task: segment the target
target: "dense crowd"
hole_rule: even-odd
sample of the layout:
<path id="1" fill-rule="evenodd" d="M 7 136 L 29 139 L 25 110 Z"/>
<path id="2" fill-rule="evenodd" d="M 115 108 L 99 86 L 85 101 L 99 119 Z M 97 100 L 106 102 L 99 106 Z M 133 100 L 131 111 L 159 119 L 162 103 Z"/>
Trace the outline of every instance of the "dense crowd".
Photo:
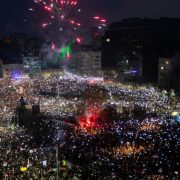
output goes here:
<path id="1" fill-rule="evenodd" d="M 162 179 L 177 179 L 179 176 L 179 153 L 180 138 L 179 140 L 180 130 L 179 126 L 172 118 L 164 119 L 158 119 L 150 118 L 148 121 L 147 127 L 151 124 L 159 125 L 160 127 L 157 132 L 156 127 L 148 129 L 141 129 L 141 126 L 145 124 L 146 120 L 142 122 L 136 119 L 126 119 L 119 121 L 119 120 L 113 123 L 109 129 L 101 129 L 97 134 L 85 133 L 81 131 L 76 132 L 70 136 L 67 149 L 65 152 L 67 158 L 72 159 L 79 165 L 81 170 L 83 179 L 101 179 L 105 178 L 110 179 L 146 179 L 156 177 L 153 179 L 158 179 L 157 176 Z"/>
<path id="2" fill-rule="evenodd" d="M 1 146 L 0 155 L 0 178 L 29 179 L 55 179 L 57 175 L 57 167 L 59 178 L 64 179 L 174 179 L 179 179 L 179 158 L 178 154 L 180 145 L 180 130 L 179 125 L 171 115 L 176 106 L 176 99 L 162 93 L 157 89 L 153 87 L 137 86 L 132 86 L 114 83 L 107 83 L 97 80 L 93 80 L 89 78 L 83 78 L 67 73 L 61 77 L 37 78 L 20 80 L 0 79 L 0 88 L 0 120 L 1 124 L 0 135 Z M 52 141 L 49 145 L 44 146 L 45 143 L 37 144 L 33 137 L 23 129 L 15 128 L 12 120 L 14 115 L 14 111 L 22 95 L 25 100 L 27 109 L 34 104 L 39 104 L 41 112 L 45 118 L 44 122 L 50 129 L 52 125 L 55 132 Z M 76 118 L 76 123 L 69 121 L 64 121 L 64 119 Z M 23 173 L 21 167 L 27 168 Z M 61 123 L 62 119 L 65 123 Z"/>

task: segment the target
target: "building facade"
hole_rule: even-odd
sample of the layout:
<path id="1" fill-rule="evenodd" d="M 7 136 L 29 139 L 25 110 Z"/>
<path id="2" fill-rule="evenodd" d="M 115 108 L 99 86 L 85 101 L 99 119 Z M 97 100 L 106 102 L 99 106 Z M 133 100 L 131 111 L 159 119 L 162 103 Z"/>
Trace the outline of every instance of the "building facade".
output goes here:
<path id="1" fill-rule="evenodd" d="M 180 33 L 179 35 L 180 27 L 180 19 L 167 18 L 153 19 L 135 18 L 130 19 L 125 19 L 119 22 L 112 23 L 108 28 L 102 40 L 102 69 L 110 68 L 110 69 L 114 68 L 118 72 L 126 72 L 128 68 L 128 71 L 135 73 L 136 72 L 138 76 L 142 77 L 143 82 L 158 84 L 158 79 L 159 57 L 171 57 L 175 55 L 176 51 L 179 51 L 180 47 Z"/>
<path id="2" fill-rule="evenodd" d="M 39 76 L 41 72 L 41 62 L 40 57 L 36 56 L 24 56 L 23 59 L 23 70 L 24 74 L 30 76 L 30 77 Z"/>
<path id="3" fill-rule="evenodd" d="M 160 57 L 159 59 L 158 74 L 158 85 L 159 87 L 169 89 L 171 84 L 171 80 L 173 67 L 173 59 L 171 58 L 166 58 Z"/>
<path id="4" fill-rule="evenodd" d="M 82 48 L 73 53 L 70 61 L 71 61 L 70 65 L 71 69 L 74 69 L 75 71 L 85 75 L 100 75 L 101 73 L 101 51 L 97 50 L 94 50 L 90 48 Z"/>

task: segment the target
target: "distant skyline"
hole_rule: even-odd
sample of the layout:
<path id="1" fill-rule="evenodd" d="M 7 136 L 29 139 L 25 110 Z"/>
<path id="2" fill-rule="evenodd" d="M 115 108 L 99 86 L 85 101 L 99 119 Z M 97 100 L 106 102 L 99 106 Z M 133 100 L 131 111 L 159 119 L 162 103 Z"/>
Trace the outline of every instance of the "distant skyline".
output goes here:
<path id="1" fill-rule="evenodd" d="M 84 17 L 97 15 L 101 15 L 107 19 L 109 23 L 116 21 L 120 21 L 121 19 L 133 17 L 157 18 L 161 17 L 165 17 L 180 18 L 180 0 L 90 0 L 92 1 L 84 0 L 79 0 L 79 5 L 82 10 Z M 33 0 L 18 0 L 8 1 L 4 0 L 1 2 L 0 11 L 1 14 L 0 19 L 1 24 L 0 27 L 0 35 L 10 32 L 17 31 L 23 31 L 32 33 L 39 33 L 40 29 L 38 23 L 38 15 L 36 15 L 36 12 L 30 13 L 28 10 L 29 8 L 35 6 Z M 24 20 L 28 20 L 25 23 Z"/>

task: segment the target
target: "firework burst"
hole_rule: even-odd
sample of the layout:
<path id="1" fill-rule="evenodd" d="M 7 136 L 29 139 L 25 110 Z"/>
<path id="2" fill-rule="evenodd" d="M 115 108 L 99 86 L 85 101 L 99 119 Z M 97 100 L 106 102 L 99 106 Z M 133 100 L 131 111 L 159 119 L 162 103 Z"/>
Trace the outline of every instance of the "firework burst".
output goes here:
<path id="1" fill-rule="evenodd" d="M 77 0 L 34 0 L 34 2 L 42 7 L 42 10 L 46 11 L 47 15 L 48 13 L 48 18 L 41 24 L 42 28 L 45 28 L 55 23 L 60 25 L 59 30 L 63 32 L 63 28 L 61 26 L 62 23 L 66 23 L 70 26 L 75 30 L 77 30 L 77 28 L 81 26 L 81 23 L 77 22 L 74 18 L 72 18 L 70 14 L 74 11 L 76 11 L 76 9 L 77 4 L 78 4 Z M 34 11 L 34 8 L 29 8 L 29 11 Z M 78 13 L 80 11 L 78 10 L 77 10 Z"/>
<path id="2" fill-rule="evenodd" d="M 39 17 L 43 18 L 42 22 L 41 23 L 41 27 L 42 29 L 46 29 L 49 27 L 53 27 L 52 32 L 48 31 L 52 34 L 52 33 L 57 35 L 53 41 L 58 41 L 57 40 L 57 36 L 61 37 L 61 41 L 63 41 L 63 43 L 59 42 L 59 43 L 56 42 L 56 44 L 61 44 L 60 46 L 62 46 L 62 44 L 67 44 L 67 43 L 71 42 L 75 43 L 80 44 L 83 42 L 83 38 L 81 37 L 83 33 L 83 29 L 81 24 L 78 20 L 79 15 L 77 14 L 81 13 L 81 9 L 79 9 L 78 4 L 78 0 L 34 0 L 34 2 L 37 6 L 41 7 L 41 9 L 43 12 L 41 16 Z M 106 25 L 106 19 L 100 16 L 96 16 L 94 17 L 89 17 L 91 18 L 86 17 L 86 24 L 90 24 L 93 26 L 97 26 L 99 30 L 103 30 Z M 31 8 L 33 7 L 29 8 L 29 11 L 33 12 L 35 11 L 37 7 Z M 54 43 L 52 43 L 51 49 L 55 51 L 56 47 Z"/>

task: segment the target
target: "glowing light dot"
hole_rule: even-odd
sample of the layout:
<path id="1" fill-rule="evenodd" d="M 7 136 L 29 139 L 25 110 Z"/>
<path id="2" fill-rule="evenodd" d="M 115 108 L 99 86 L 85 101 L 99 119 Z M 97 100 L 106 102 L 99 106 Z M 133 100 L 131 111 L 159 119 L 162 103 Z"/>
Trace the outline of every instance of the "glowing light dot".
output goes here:
<path id="1" fill-rule="evenodd" d="M 108 39 L 107 37 L 106 42 L 110 42 L 111 41 L 109 37 Z"/>

